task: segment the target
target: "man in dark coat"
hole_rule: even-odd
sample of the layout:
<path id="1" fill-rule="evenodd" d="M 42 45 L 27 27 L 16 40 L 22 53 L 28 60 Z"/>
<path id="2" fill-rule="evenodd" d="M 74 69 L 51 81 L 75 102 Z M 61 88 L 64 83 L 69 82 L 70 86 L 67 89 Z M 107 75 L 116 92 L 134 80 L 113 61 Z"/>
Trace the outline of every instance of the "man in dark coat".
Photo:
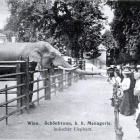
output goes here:
<path id="1" fill-rule="evenodd" d="M 131 65 L 130 69 L 131 71 L 131 75 L 130 80 L 131 78 L 131 83 L 130 87 L 131 93 L 132 103 L 133 103 L 135 108 L 137 108 L 138 104 L 138 96 L 134 96 L 134 91 L 136 80 L 134 77 L 134 73 L 136 72 L 136 65 Z"/>

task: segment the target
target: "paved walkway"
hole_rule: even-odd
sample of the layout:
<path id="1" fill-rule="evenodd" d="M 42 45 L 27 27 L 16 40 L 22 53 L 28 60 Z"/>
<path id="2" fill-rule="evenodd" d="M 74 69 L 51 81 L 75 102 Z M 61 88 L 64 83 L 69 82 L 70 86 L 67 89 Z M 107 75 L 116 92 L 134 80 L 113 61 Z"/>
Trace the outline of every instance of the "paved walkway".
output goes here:
<path id="1" fill-rule="evenodd" d="M 39 106 L 36 105 L 36 109 L 31 109 L 30 114 L 25 113 L 21 115 L 15 115 L 9 118 L 9 124 L 7 127 L 4 123 L 6 122 L 0 122 L 0 140 L 67 140 L 115 140 L 114 123 L 114 111 L 110 104 L 110 99 L 112 92 L 112 86 L 108 83 L 106 78 L 87 76 L 87 80 L 79 80 L 78 83 L 74 83 L 71 87 L 69 87 L 62 92 L 57 92 L 56 95 L 52 94 L 52 99 L 48 101 L 41 100 Z M 125 117 L 121 115 L 120 118 L 120 123 L 123 129 L 124 135 L 123 140 L 136 140 L 139 135 L 138 129 L 134 126 L 134 116 Z M 62 125 L 56 124 L 58 125 L 46 125 L 51 122 L 55 122 L 57 123 L 61 121 Z M 34 123 L 32 125 L 28 125 L 29 121 Z"/>

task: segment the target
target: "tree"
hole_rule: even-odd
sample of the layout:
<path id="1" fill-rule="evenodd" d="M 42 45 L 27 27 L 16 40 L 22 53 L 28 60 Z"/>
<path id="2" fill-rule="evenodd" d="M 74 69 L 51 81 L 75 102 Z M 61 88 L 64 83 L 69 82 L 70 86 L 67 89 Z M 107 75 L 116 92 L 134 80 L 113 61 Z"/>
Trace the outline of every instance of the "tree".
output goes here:
<path id="1" fill-rule="evenodd" d="M 104 34 L 102 36 L 102 43 L 105 47 L 106 45 L 107 53 L 107 65 L 114 64 L 112 63 L 117 63 L 117 62 L 119 59 L 118 53 L 118 49 L 119 49 L 115 40 L 113 36 L 111 31 L 107 30 L 106 30 Z"/>
<path id="2" fill-rule="evenodd" d="M 67 55 L 73 56 L 71 55 L 74 54 L 74 57 L 79 57 L 79 51 L 83 52 L 84 51 L 89 51 L 93 49 L 96 50 L 101 41 L 101 36 L 100 32 L 103 27 L 102 24 L 103 20 L 105 20 L 105 18 L 103 18 L 103 15 L 100 9 L 99 10 L 99 5 L 93 5 L 93 2 L 89 1 L 63 1 L 59 0 L 61 1 L 55 1 L 53 8 L 52 6 L 53 16 L 54 22 L 51 29 L 51 33 L 55 36 L 56 39 L 58 37 L 67 38 L 69 42 L 67 46 Z"/>
<path id="3" fill-rule="evenodd" d="M 8 0 L 8 4 L 11 12 L 11 15 L 7 22 L 7 25 L 5 26 L 5 30 L 10 30 L 14 32 L 14 33 L 17 37 L 19 42 L 32 42 L 40 40 L 45 40 L 47 37 L 47 25 L 49 21 L 47 21 L 46 14 L 48 14 L 49 5 L 48 4 L 49 0 L 47 3 L 46 0 Z"/>
<path id="4" fill-rule="evenodd" d="M 139 48 L 140 42 L 140 32 L 139 34 L 140 26 L 139 22 L 140 14 L 140 2 L 136 1 L 121 1 L 111 2 L 111 1 L 107 3 L 114 9 L 114 17 L 113 21 L 111 25 L 111 30 L 119 48 L 119 56 L 121 56 L 122 57 L 124 62 L 130 62 L 139 60 L 140 56 L 140 46 Z"/>
<path id="5" fill-rule="evenodd" d="M 91 1 L 67 1 L 63 0 L 55 1 L 54 4 L 48 1 L 44 0 L 29 0 L 31 1 L 25 0 L 7 0 L 10 7 L 11 15 L 6 26 L 5 25 L 5 30 L 12 30 L 17 37 L 19 42 L 31 42 L 40 40 L 49 41 L 53 44 L 59 44 L 66 46 L 67 51 L 67 55 L 72 56 L 73 53 L 75 57 L 79 57 L 79 52 L 94 50 L 92 57 L 97 57 L 96 53 L 98 52 L 97 47 L 101 41 L 101 34 L 100 32 L 103 27 L 102 22 L 105 20 L 99 6 L 99 3 L 94 3 Z"/>

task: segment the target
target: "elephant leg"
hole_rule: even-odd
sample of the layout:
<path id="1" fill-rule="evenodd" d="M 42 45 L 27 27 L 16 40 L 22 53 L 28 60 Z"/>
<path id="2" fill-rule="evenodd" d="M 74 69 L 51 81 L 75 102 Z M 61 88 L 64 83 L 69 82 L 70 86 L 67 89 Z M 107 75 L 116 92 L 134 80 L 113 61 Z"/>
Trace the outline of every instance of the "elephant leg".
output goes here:
<path id="1" fill-rule="evenodd" d="M 29 95 L 29 102 L 32 102 L 33 93 L 32 93 L 30 94 Z M 33 89 L 34 85 L 32 84 L 30 84 L 29 87 L 29 91 L 33 91 Z"/>
<path id="2" fill-rule="evenodd" d="M 29 91 L 33 92 L 31 91 L 33 91 L 34 84 L 32 83 L 31 83 L 29 85 Z M 33 93 L 30 93 L 29 96 L 29 103 L 33 102 L 32 101 L 33 95 Z M 34 81 L 34 74 L 30 74 L 30 81 Z M 34 108 L 36 106 L 32 103 L 30 106 L 30 108 Z"/>

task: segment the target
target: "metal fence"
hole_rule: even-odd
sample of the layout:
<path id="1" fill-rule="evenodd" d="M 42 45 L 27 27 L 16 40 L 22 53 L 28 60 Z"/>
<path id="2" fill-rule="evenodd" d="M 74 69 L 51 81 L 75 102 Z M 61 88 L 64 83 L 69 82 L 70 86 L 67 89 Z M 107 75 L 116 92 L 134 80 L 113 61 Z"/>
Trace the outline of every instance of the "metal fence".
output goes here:
<path id="1" fill-rule="evenodd" d="M 5 101 L 1 103 L 0 102 L 0 107 L 5 109 L 5 113 L 1 118 L 0 116 L 0 121 L 5 120 L 7 125 L 8 123 L 8 117 L 16 113 L 22 114 L 23 113 L 23 109 L 26 109 L 28 113 L 30 112 L 30 108 L 29 106 L 36 102 L 37 102 L 37 105 L 39 105 L 39 100 L 43 99 L 44 98 L 46 100 L 51 99 L 51 95 L 52 93 L 56 93 L 56 91 L 63 91 L 63 89 L 67 87 L 72 85 L 72 83 L 78 81 L 80 75 L 76 74 L 55 68 L 54 70 L 55 70 L 57 74 L 53 75 L 51 73 L 51 69 L 47 69 L 39 70 L 34 71 L 30 70 L 30 64 L 33 62 L 29 62 L 29 59 L 26 60 L 28 61 L 0 61 L 0 68 L 11 68 L 15 69 L 15 72 L 13 73 L 8 74 L 0 75 L 0 81 L 16 81 L 16 85 L 12 86 L 5 85 L 5 88 L 1 89 L 0 90 L 0 94 L 4 94 L 5 96 Z M 33 74 L 37 73 L 40 72 L 43 74 L 43 78 L 36 78 L 38 79 L 32 81 L 30 80 L 31 74 Z M 17 101 L 16 108 L 14 111 L 10 112 L 9 111 L 9 107 L 14 107 L 9 104 L 13 102 Z M 29 99 L 29 95 L 36 93 L 36 99 L 35 99 L 30 102 Z M 15 94 L 16 96 L 15 98 L 9 99 L 8 100 L 8 95 L 11 94 Z M 37 85 L 35 90 L 30 90 L 30 86 L 31 86 L 36 83 Z M 44 90 L 44 94 L 42 96 L 40 93 L 41 90 Z M 42 80 L 43 86 L 40 86 L 40 83 Z M 12 89 L 16 89 L 16 91 L 11 91 Z M 57 80 L 57 81 L 55 80 L 56 78 Z M 23 68 L 24 66 L 24 70 Z"/>

